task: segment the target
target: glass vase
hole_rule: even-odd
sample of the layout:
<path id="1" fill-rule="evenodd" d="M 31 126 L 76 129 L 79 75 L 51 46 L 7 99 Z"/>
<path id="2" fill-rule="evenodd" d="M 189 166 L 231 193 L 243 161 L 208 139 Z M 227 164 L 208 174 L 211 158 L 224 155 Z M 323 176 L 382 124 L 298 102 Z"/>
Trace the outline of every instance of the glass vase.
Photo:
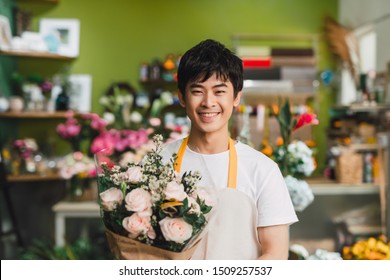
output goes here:
<path id="1" fill-rule="evenodd" d="M 96 179 L 94 178 L 82 178 L 75 176 L 73 177 L 67 181 L 67 200 L 70 201 L 97 201 L 97 192 Z"/>

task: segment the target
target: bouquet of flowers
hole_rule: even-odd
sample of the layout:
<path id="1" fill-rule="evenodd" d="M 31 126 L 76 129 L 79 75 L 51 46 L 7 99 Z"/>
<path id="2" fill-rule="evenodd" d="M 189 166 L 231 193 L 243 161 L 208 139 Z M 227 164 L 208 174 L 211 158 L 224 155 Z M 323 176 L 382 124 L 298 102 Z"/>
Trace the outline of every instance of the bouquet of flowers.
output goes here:
<path id="1" fill-rule="evenodd" d="M 88 187 L 89 187 L 87 178 L 91 178 L 96 176 L 96 171 L 94 161 L 90 158 L 79 151 L 68 154 L 58 162 L 58 170 L 60 177 L 64 179 L 69 180 L 70 184 L 69 189 L 70 193 L 70 197 L 73 199 L 80 198 Z"/>
<path id="2" fill-rule="evenodd" d="M 34 138 L 26 138 L 24 139 L 16 139 L 13 144 L 14 149 L 17 150 L 18 153 L 22 159 L 26 160 L 31 158 L 38 149 L 38 146 Z"/>
<path id="3" fill-rule="evenodd" d="M 33 173 L 36 171 L 36 166 L 34 160 L 34 156 L 35 154 L 38 150 L 38 146 L 35 139 L 31 138 L 25 138 L 23 139 L 16 139 L 13 143 L 13 147 L 14 151 L 16 151 L 18 159 L 18 165 L 22 172 Z"/>
<path id="4" fill-rule="evenodd" d="M 92 152 L 90 148 L 92 141 L 106 131 L 107 122 L 96 114 L 92 113 L 81 114 L 79 119 L 75 118 L 74 112 L 70 111 L 67 114 L 67 118 L 65 123 L 61 123 L 57 126 L 56 130 L 59 136 L 65 140 L 69 141 L 71 145 L 73 152 L 82 151 L 86 154 L 92 155 Z"/>
<path id="5" fill-rule="evenodd" d="M 162 149 L 162 135 L 155 135 L 153 139 L 155 147 L 151 152 L 147 153 L 142 163 L 129 163 L 124 167 L 115 164 L 103 151 L 95 155 L 98 172 L 98 183 L 101 212 L 106 229 L 106 234 L 110 247 L 117 259 L 190 259 L 199 241 L 205 230 L 213 203 L 212 197 L 203 189 L 197 187 L 197 183 L 202 176 L 197 172 L 189 172 L 181 176 L 174 169 L 175 154 L 169 163 L 164 164 L 160 153 Z"/>
<path id="6" fill-rule="evenodd" d="M 269 156 L 277 162 L 285 179 L 286 184 L 290 194 L 294 207 L 296 211 L 303 211 L 314 199 L 313 193 L 306 181 L 302 180 L 303 177 L 310 176 L 317 166 L 314 158 L 312 149 L 304 142 L 296 139 L 292 140 L 292 133 L 297 130 L 307 125 L 316 125 L 319 123 L 315 115 L 310 113 L 303 113 L 298 118 L 294 118 L 291 112 L 290 105 L 288 99 L 281 107 L 280 111 L 276 115 L 280 127 L 281 137 L 277 140 L 276 147 L 271 147 L 270 145 L 264 144 L 262 148 L 262 152 Z"/>
<path id="7" fill-rule="evenodd" d="M 378 238 L 370 237 L 364 240 L 360 240 L 351 246 L 347 246 L 343 248 L 343 258 L 347 260 L 390 260 L 390 243 L 384 235 L 382 235 Z"/>

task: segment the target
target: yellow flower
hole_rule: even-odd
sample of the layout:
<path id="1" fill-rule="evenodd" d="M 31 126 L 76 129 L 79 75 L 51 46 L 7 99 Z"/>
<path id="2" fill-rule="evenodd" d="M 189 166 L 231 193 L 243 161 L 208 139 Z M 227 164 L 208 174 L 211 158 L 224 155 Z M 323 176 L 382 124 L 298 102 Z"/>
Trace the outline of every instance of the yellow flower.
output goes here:
<path id="1" fill-rule="evenodd" d="M 276 146 L 280 147 L 281 146 L 284 144 L 283 138 L 279 136 L 279 137 L 276 138 L 275 142 Z"/>
<path id="2" fill-rule="evenodd" d="M 263 147 L 261 150 L 262 153 L 269 157 L 272 156 L 273 151 L 271 146 L 267 145 L 268 146 Z"/>

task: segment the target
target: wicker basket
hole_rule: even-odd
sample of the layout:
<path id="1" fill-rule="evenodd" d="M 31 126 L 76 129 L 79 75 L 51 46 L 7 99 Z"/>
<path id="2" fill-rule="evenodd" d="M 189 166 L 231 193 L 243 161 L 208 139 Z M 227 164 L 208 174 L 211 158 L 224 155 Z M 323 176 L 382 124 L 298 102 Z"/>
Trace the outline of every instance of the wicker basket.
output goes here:
<path id="1" fill-rule="evenodd" d="M 348 149 L 343 149 L 341 153 L 337 158 L 336 171 L 336 177 L 339 183 L 352 184 L 359 184 L 363 182 L 363 158 L 362 154 L 360 154 L 352 150 Z"/>

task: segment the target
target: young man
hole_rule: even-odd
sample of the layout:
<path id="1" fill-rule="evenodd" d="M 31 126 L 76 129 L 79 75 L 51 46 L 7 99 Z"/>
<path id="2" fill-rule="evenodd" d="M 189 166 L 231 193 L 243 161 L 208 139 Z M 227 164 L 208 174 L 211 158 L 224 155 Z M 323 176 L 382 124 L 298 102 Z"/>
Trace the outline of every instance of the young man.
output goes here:
<path id="1" fill-rule="evenodd" d="M 187 51 L 181 59 L 178 71 L 178 92 L 180 104 L 185 108 L 191 123 L 190 137 L 168 144 L 163 151 L 164 159 L 169 160 L 173 153 L 178 153 L 177 169 L 182 175 L 185 171 L 200 170 L 202 177 L 201 186 L 215 189 L 218 199 L 215 215 L 206 235 L 201 241 L 192 259 L 288 259 L 289 224 L 296 222 L 297 218 L 283 178 L 276 163 L 263 154 L 244 144 L 229 138 L 228 123 L 234 109 L 240 102 L 243 84 L 243 68 L 241 60 L 221 44 L 212 40 L 205 40 Z"/>

